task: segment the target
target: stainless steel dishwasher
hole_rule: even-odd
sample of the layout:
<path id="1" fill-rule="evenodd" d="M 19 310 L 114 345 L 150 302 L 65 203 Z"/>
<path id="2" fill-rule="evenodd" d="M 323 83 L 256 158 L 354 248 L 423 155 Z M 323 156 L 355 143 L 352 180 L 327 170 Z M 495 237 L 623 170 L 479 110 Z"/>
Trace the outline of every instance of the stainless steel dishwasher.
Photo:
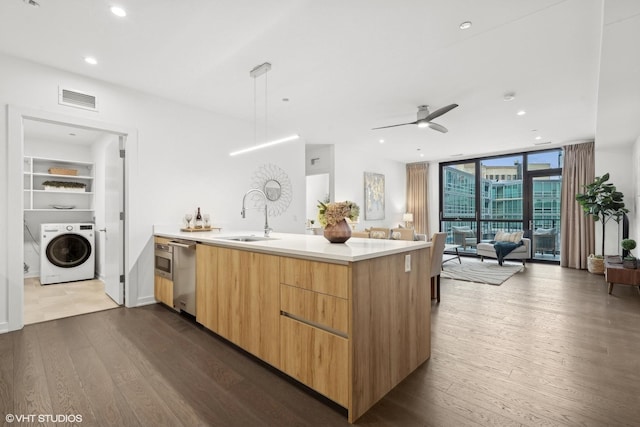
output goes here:
<path id="1" fill-rule="evenodd" d="M 191 241 L 177 240 L 171 240 L 168 244 L 173 247 L 173 305 L 175 310 L 179 311 L 183 311 L 191 315 L 195 316 L 196 298 L 196 243 Z"/>

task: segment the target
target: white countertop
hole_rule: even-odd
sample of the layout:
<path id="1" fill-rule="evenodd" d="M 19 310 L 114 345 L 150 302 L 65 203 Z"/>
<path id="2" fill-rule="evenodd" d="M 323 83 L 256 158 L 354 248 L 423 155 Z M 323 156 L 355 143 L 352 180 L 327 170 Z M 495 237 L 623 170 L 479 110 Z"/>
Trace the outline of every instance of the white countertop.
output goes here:
<path id="1" fill-rule="evenodd" d="M 228 237 L 245 236 L 263 236 L 262 231 L 247 231 L 231 230 L 196 232 L 188 232 L 180 231 L 179 227 L 161 226 L 154 226 L 154 236 L 195 241 L 207 244 L 232 248 L 248 250 L 264 253 L 322 260 L 330 262 L 353 262 L 405 252 L 431 246 L 431 242 L 359 238 L 353 237 L 343 244 L 332 244 L 320 235 L 313 235 L 282 233 L 271 232 L 270 240 L 248 242 L 224 240 Z"/>

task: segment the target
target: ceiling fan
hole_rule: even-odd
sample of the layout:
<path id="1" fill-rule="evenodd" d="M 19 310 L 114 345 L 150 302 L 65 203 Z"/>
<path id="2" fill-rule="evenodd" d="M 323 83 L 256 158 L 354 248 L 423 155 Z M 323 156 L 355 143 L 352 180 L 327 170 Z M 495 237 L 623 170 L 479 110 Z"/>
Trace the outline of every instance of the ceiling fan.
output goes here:
<path id="1" fill-rule="evenodd" d="M 450 104 L 431 113 L 427 105 L 418 105 L 417 120 L 413 122 L 394 125 L 373 128 L 372 130 L 415 124 L 420 128 L 428 127 L 434 130 L 444 133 L 448 132 L 448 129 L 441 125 L 436 123 L 433 123 L 432 120 L 442 115 L 459 106 L 457 104 Z"/>

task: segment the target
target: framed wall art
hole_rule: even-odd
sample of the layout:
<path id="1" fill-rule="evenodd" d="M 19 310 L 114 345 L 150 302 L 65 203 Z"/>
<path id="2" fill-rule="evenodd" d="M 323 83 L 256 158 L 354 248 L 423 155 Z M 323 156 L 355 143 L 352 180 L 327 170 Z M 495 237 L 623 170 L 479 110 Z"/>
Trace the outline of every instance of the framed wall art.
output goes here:
<path id="1" fill-rule="evenodd" d="M 385 175 L 376 173 L 366 172 L 364 174 L 364 200 L 365 220 L 381 220 L 385 219 Z"/>

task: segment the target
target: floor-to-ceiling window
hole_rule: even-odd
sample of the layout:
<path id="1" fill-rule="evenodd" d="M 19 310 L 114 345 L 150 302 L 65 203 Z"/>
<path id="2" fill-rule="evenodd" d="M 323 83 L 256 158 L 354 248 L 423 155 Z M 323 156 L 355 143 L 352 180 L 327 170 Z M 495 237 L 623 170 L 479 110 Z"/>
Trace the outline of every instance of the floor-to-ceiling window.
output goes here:
<path id="1" fill-rule="evenodd" d="M 475 253 L 477 242 L 490 241 L 498 230 L 507 231 L 525 230 L 525 236 L 532 239 L 532 254 L 535 259 L 559 261 L 560 193 L 562 174 L 562 149 L 549 150 L 490 157 L 454 162 L 442 163 L 440 167 L 440 230 L 448 233 L 447 243 L 457 245 L 460 252 Z"/>

